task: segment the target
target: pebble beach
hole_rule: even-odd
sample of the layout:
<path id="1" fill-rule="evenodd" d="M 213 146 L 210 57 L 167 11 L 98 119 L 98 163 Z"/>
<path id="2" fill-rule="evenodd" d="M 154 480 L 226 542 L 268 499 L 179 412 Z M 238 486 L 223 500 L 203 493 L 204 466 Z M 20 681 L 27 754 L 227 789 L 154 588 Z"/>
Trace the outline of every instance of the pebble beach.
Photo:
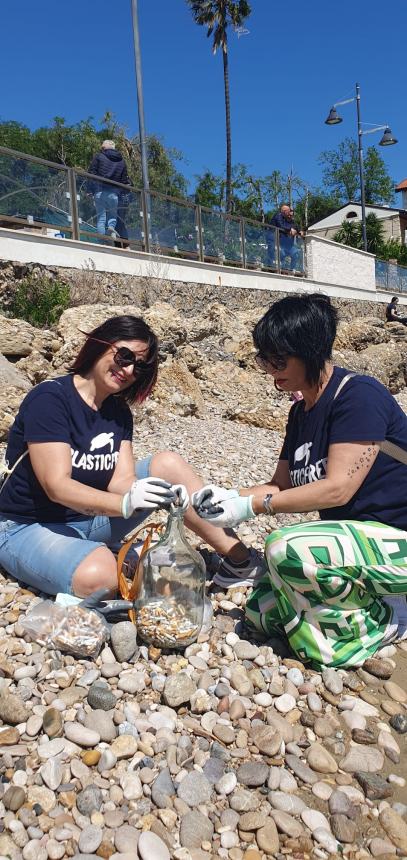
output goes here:
<path id="1" fill-rule="evenodd" d="M 118 622 L 96 658 L 79 658 L 26 635 L 23 618 L 42 599 L 0 575 L 0 857 L 28 860 L 102 857 L 117 860 L 208 860 L 212 857 L 236 860 L 353 858 L 357 859 L 407 857 L 407 645 L 390 645 L 355 670 L 310 670 L 287 651 L 282 641 L 255 642 L 246 638 L 243 617 L 248 588 L 221 591 L 206 584 L 214 615 L 197 640 L 184 651 L 167 652 L 144 645 L 131 621 Z M 281 443 L 280 433 L 223 420 L 215 411 L 201 419 L 169 413 L 166 423 L 154 418 L 154 409 L 136 429 L 134 443 L 137 458 L 163 448 L 174 448 L 195 466 L 205 480 L 230 486 L 254 483 L 271 475 Z M 239 531 L 244 540 L 260 549 L 270 528 L 295 520 L 289 515 L 270 522 L 264 516 L 243 525 Z"/>

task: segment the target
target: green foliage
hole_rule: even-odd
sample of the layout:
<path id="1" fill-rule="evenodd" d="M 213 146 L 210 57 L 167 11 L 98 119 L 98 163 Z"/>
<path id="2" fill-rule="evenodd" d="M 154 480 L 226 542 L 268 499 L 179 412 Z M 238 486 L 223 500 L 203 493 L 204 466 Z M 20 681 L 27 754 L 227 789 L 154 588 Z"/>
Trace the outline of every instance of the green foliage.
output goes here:
<path id="1" fill-rule="evenodd" d="M 400 240 L 392 238 L 382 243 L 378 255 L 383 259 L 387 260 L 392 259 L 396 259 L 399 264 L 402 265 L 407 266 L 407 246 L 400 243 Z"/>
<path id="2" fill-rule="evenodd" d="M 333 241 L 355 248 L 362 248 L 361 229 L 360 222 L 353 220 L 344 220 L 339 229 L 333 236 Z"/>
<path id="3" fill-rule="evenodd" d="M 321 153 L 318 160 L 323 169 L 323 182 L 326 187 L 343 202 L 354 200 L 360 200 L 360 180 L 359 171 L 358 148 L 356 141 L 351 138 L 347 138 L 334 150 L 329 150 Z M 394 183 L 389 175 L 385 163 L 374 147 L 372 146 L 367 148 L 364 159 L 364 174 L 366 203 L 391 204 L 394 197 Z"/>
<path id="4" fill-rule="evenodd" d="M 232 170 L 231 199 L 231 214 L 238 215 L 264 223 L 270 220 L 271 216 L 278 209 L 282 202 L 305 192 L 306 186 L 305 182 L 292 173 L 284 175 L 277 169 L 265 177 L 255 175 L 245 164 L 237 163 Z M 203 174 L 196 177 L 197 183 L 194 200 L 202 205 L 215 209 L 224 209 L 226 183 L 224 177 L 218 176 L 208 170 Z"/>
<path id="5" fill-rule="evenodd" d="M 38 278 L 32 273 L 18 283 L 12 299 L 7 308 L 8 314 L 16 318 L 23 319 L 32 325 L 40 328 L 49 327 L 56 323 L 64 310 L 70 306 L 70 289 L 68 285 L 58 280 L 43 276 Z"/>
<path id="6" fill-rule="evenodd" d="M 384 230 L 384 226 L 381 220 L 373 213 L 369 213 L 366 218 L 367 250 L 383 259 L 395 258 L 402 264 L 407 264 L 407 247 L 401 245 L 399 241 L 392 239 L 384 241 L 383 236 Z M 351 220 L 344 220 L 339 230 L 333 237 L 334 241 L 356 248 L 363 249 L 363 245 L 362 226 L 361 221 Z"/>
<path id="7" fill-rule="evenodd" d="M 251 8 L 249 4 L 246 0 L 187 0 L 187 3 L 191 9 L 195 22 L 200 25 L 207 27 L 207 36 L 211 37 L 213 33 L 213 54 L 220 48 L 227 53 L 227 30 L 229 23 L 235 28 L 243 25 L 244 21 L 251 13 Z"/>
<path id="8" fill-rule="evenodd" d="M 374 213 L 369 213 L 366 218 L 367 250 L 371 253 L 378 254 L 382 246 L 383 242 L 384 224 Z"/>
<path id="9" fill-rule="evenodd" d="M 304 229 L 331 214 L 339 208 L 340 204 L 339 198 L 334 195 L 327 194 L 317 188 L 305 193 L 294 205 L 295 213 L 294 220 Z"/>
<path id="10" fill-rule="evenodd" d="M 0 146 L 4 146 L 60 164 L 87 170 L 94 155 L 98 151 L 104 139 L 114 139 L 118 149 L 122 152 L 127 164 L 131 183 L 138 188 L 142 187 L 140 145 L 138 136 L 129 138 L 125 127 L 119 124 L 112 113 L 106 112 L 98 129 L 92 117 L 69 126 L 62 117 L 56 117 L 50 127 L 41 127 L 33 131 L 21 123 L 12 121 L 0 123 Z M 156 135 L 149 135 L 147 141 L 149 175 L 151 189 L 169 195 L 181 197 L 186 196 L 187 182 L 176 166 L 176 162 L 182 160 L 182 154 L 174 149 L 166 148 Z"/>
<path id="11" fill-rule="evenodd" d="M 394 191 L 395 183 L 388 173 L 384 160 L 373 145 L 367 148 L 364 161 L 365 194 L 366 204 L 381 203 L 391 205 L 394 201 Z"/>
<path id="12" fill-rule="evenodd" d="M 194 202 L 201 205 L 214 209 L 221 209 L 224 197 L 224 181 L 207 169 L 202 175 L 196 177 L 197 183 L 194 196 Z"/>

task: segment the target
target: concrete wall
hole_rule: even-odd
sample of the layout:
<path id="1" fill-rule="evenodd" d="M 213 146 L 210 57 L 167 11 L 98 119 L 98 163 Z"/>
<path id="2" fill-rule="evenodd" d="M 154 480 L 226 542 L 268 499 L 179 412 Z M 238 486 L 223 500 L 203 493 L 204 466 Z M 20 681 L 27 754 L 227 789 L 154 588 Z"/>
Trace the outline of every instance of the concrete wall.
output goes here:
<path id="1" fill-rule="evenodd" d="M 309 278 L 315 281 L 323 281 L 327 283 L 355 288 L 365 291 L 376 291 L 375 278 L 375 258 L 372 254 L 342 245 L 315 235 L 309 235 L 306 239 L 307 271 Z"/>
<path id="2" fill-rule="evenodd" d="M 280 293 L 322 291 L 335 298 L 364 301 L 372 303 L 389 301 L 388 293 L 375 289 L 374 256 L 312 236 L 306 238 L 308 277 L 304 278 L 238 269 L 232 267 L 110 248 L 87 243 L 0 228 L 0 260 L 9 261 L 20 264 L 36 263 L 46 267 L 88 272 L 93 270 L 126 279 L 132 288 L 139 284 L 176 284 L 181 291 L 190 290 L 199 285 L 217 291 L 232 288 L 244 291 L 262 290 L 268 293 Z"/>

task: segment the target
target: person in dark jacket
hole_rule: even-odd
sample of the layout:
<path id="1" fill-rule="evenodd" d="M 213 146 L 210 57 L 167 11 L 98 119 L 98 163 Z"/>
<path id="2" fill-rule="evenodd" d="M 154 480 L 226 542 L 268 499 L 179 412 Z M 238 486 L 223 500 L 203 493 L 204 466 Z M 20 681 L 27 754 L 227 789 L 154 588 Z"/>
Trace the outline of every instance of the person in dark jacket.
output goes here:
<path id="1" fill-rule="evenodd" d="M 95 181 L 88 186 L 93 194 L 97 216 L 97 232 L 103 235 L 108 234 L 113 238 L 117 238 L 116 230 L 119 199 L 122 189 L 116 188 L 108 183 Z M 102 178 L 123 184 L 130 184 L 126 165 L 121 153 L 116 151 L 115 144 L 113 140 L 104 140 L 101 149 L 94 157 L 90 165 L 88 172 Z"/>
<path id="2" fill-rule="evenodd" d="M 280 211 L 273 216 L 270 223 L 279 229 L 280 259 L 282 267 L 288 268 L 292 270 L 302 270 L 302 249 L 295 244 L 295 237 L 304 235 L 299 226 L 293 222 L 293 211 L 289 204 L 285 203 L 280 206 Z M 286 257 L 290 257 L 290 263 L 288 266 Z"/>

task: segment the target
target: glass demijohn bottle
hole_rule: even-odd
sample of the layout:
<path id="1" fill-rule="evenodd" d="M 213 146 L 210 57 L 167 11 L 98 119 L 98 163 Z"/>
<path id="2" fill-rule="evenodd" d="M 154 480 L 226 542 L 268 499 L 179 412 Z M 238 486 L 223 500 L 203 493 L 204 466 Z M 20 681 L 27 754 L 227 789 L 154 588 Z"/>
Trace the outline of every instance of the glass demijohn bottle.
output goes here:
<path id="1" fill-rule="evenodd" d="M 175 505 L 171 505 L 165 532 L 161 539 L 145 553 L 141 560 L 142 573 L 140 594 L 135 603 L 137 628 L 140 636 L 146 643 L 162 648 L 184 648 L 196 640 L 203 622 L 206 566 L 202 557 L 188 542 L 185 534 L 183 510 Z"/>

